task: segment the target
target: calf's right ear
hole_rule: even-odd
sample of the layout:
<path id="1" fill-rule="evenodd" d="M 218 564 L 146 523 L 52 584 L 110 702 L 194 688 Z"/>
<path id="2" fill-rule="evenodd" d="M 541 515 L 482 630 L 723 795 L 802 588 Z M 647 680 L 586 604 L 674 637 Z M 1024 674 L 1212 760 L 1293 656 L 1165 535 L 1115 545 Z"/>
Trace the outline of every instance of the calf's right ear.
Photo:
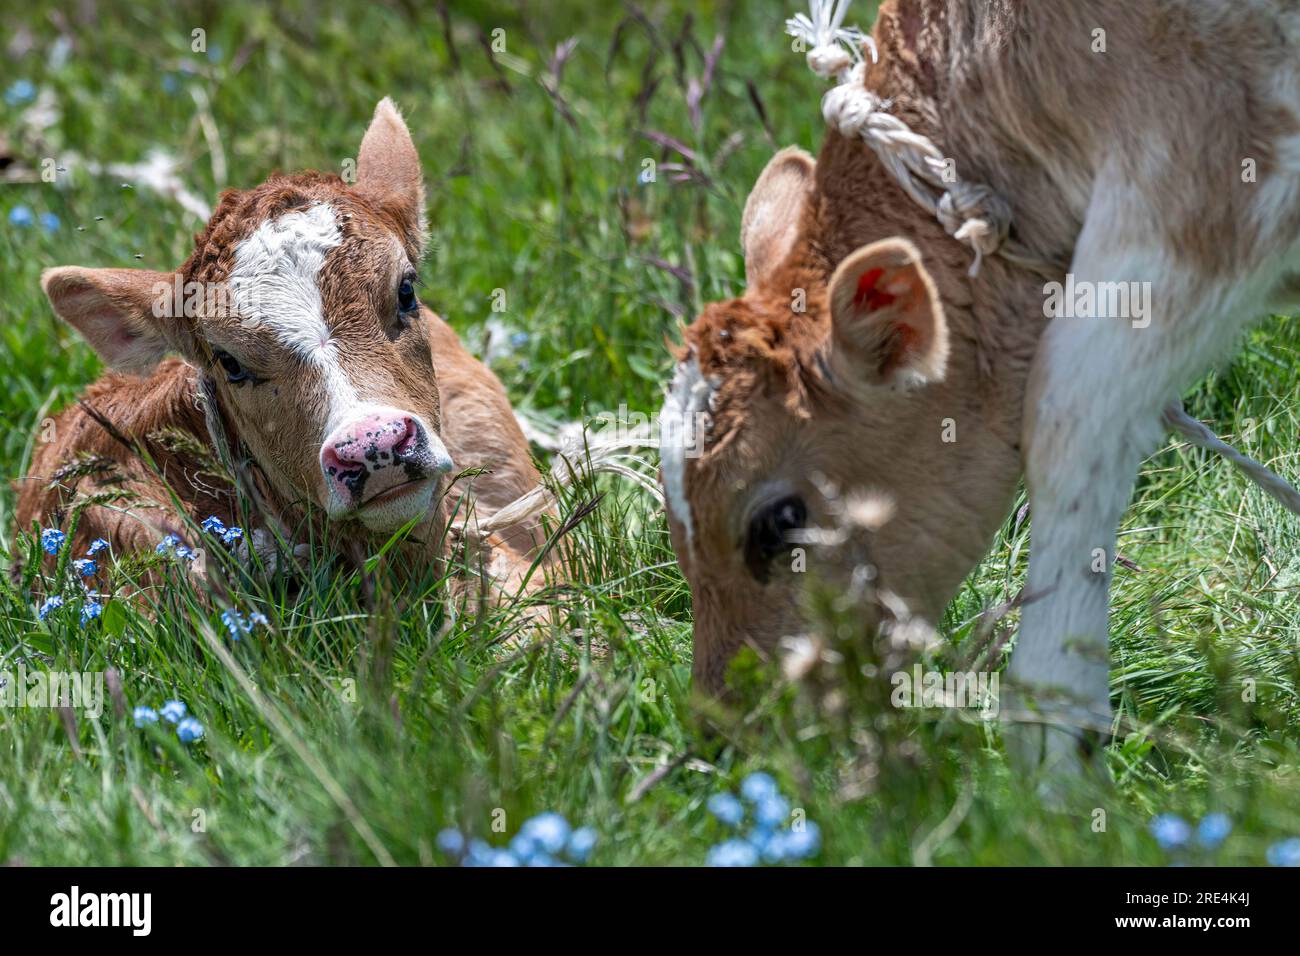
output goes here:
<path id="1" fill-rule="evenodd" d="M 768 163 L 749 195 L 743 212 L 740 237 L 745 260 L 747 282 L 753 285 L 783 261 L 796 241 L 803 212 L 812 188 L 815 175 L 816 161 L 809 153 L 796 147 L 788 147 L 778 152 Z"/>
<path id="2" fill-rule="evenodd" d="M 76 267 L 61 267 L 44 270 L 41 280 L 42 287 L 57 314 L 80 332 L 108 366 L 121 371 L 144 375 L 151 371 L 171 348 L 164 327 L 175 280 L 174 274 L 134 269 L 91 269 Z"/>

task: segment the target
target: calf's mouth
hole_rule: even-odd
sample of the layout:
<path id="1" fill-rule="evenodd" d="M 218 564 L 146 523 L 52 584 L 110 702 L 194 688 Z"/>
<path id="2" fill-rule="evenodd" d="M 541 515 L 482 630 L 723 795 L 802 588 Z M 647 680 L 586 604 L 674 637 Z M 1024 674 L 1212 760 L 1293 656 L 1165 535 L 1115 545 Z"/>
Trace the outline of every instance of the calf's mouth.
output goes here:
<path id="1" fill-rule="evenodd" d="M 361 511 L 373 505 L 385 503 L 405 496 L 420 490 L 424 490 L 436 480 L 433 476 L 425 476 L 407 480 L 387 489 L 370 496 L 362 501 L 356 510 Z"/>

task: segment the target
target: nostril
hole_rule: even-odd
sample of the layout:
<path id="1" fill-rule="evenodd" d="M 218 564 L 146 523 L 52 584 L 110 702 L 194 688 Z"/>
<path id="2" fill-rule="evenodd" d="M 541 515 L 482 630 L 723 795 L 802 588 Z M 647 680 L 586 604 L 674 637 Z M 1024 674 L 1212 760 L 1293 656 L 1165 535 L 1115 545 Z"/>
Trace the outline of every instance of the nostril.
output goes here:
<path id="1" fill-rule="evenodd" d="M 327 445 L 322 449 L 321 456 L 322 467 L 329 476 L 336 476 L 344 467 L 343 462 L 333 446 Z"/>
<path id="2" fill-rule="evenodd" d="M 419 429 L 416 423 L 410 416 L 401 420 L 404 427 L 404 433 L 394 447 L 394 453 L 399 456 L 407 454 L 413 450 L 418 438 Z"/>

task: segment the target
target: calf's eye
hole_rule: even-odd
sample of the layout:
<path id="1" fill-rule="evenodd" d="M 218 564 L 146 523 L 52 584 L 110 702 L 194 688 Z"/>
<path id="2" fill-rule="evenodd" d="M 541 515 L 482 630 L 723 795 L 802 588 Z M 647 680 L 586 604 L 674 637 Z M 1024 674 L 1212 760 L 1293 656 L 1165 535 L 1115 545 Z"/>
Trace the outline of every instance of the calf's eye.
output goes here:
<path id="1" fill-rule="evenodd" d="M 215 358 L 227 375 L 227 381 L 232 384 L 237 384 L 241 382 L 252 380 L 253 376 L 230 354 L 223 352 L 215 352 Z"/>
<path id="2" fill-rule="evenodd" d="M 398 299 L 399 311 L 404 314 L 414 311 L 417 305 L 414 280 L 413 276 L 405 276 L 398 287 Z"/>
<path id="3" fill-rule="evenodd" d="M 747 567 L 757 580 L 766 581 L 769 574 L 769 565 L 773 558 L 789 548 L 788 534 L 804 527 L 807 520 L 807 510 L 804 501 L 796 496 L 786 496 L 759 509 L 751 517 L 745 541 L 744 554 Z"/>

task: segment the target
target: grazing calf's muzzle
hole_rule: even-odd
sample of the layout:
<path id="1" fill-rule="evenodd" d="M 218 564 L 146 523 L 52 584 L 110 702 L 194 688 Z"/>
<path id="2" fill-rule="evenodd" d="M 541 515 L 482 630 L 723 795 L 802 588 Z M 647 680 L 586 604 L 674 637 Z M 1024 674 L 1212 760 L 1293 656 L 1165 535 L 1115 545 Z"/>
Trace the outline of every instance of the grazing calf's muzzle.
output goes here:
<path id="1" fill-rule="evenodd" d="M 320 462 L 327 490 L 329 515 L 335 519 L 355 514 L 369 529 L 380 531 L 395 529 L 430 509 L 438 478 L 452 469 L 452 461 L 442 441 L 417 415 L 397 409 L 371 406 L 338 425 L 326 438 L 320 450 Z"/>

